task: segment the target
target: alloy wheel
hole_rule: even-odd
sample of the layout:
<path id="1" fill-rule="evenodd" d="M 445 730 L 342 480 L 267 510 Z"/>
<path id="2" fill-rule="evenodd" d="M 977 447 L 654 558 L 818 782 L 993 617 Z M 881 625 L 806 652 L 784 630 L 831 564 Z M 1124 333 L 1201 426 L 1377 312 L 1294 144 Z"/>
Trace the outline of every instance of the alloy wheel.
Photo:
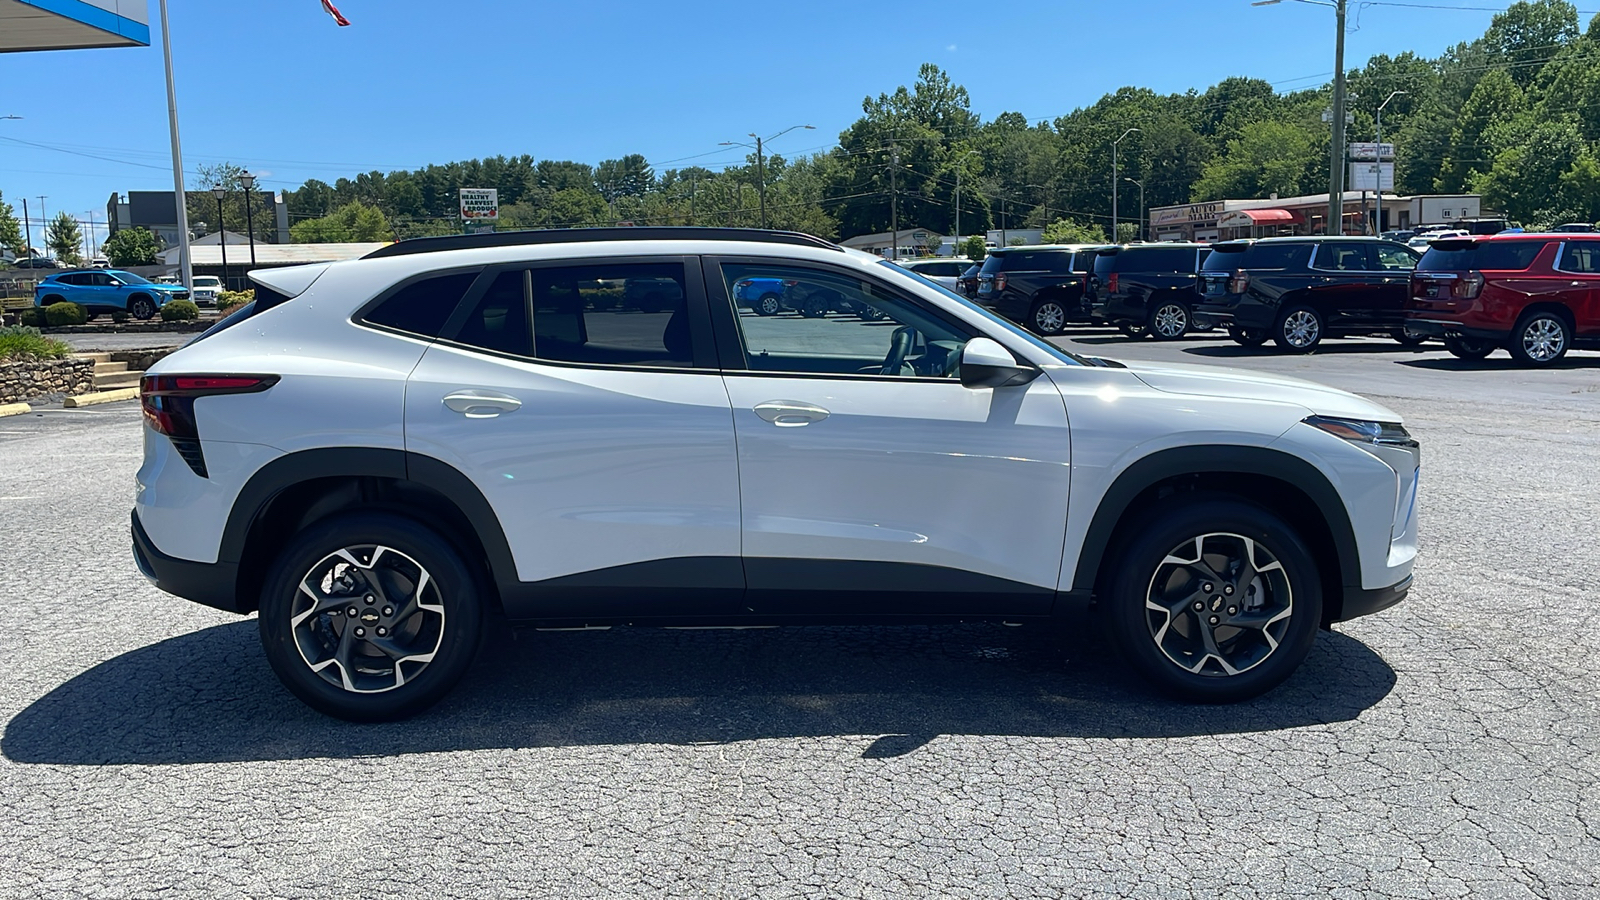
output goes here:
<path id="1" fill-rule="evenodd" d="M 1164 339 L 1176 339 L 1181 337 L 1187 332 L 1189 325 L 1189 317 L 1186 308 L 1179 304 L 1169 303 L 1158 308 L 1153 315 L 1151 328 L 1156 337 Z"/>
<path id="2" fill-rule="evenodd" d="M 1567 342 L 1565 324 L 1551 315 L 1540 315 L 1527 323 L 1518 335 L 1523 354 L 1531 361 L 1537 363 L 1551 362 L 1560 357 L 1565 351 Z"/>
<path id="3" fill-rule="evenodd" d="M 1033 317 L 1035 329 L 1041 333 L 1048 334 L 1055 334 L 1064 329 L 1066 316 L 1065 311 L 1056 301 L 1044 301 L 1035 309 Z"/>
<path id="4" fill-rule="evenodd" d="M 1207 533 L 1187 540 L 1172 549 L 1157 567 L 1146 593 L 1145 617 L 1151 639 L 1168 660 L 1188 672 L 1203 676 L 1226 677 L 1238 675 L 1262 664 L 1278 650 L 1290 627 L 1295 607 L 1287 571 L 1276 557 L 1252 538 L 1232 533 Z"/>
<path id="5" fill-rule="evenodd" d="M 1282 326 L 1282 332 L 1287 343 L 1293 348 L 1302 349 L 1314 345 L 1320 337 L 1320 322 L 1314 313 L 1306 309 L 1299 309 L 1291 312 L 1285 319 Z"/>
<path id="6" fill-rule="evenodd" d="M 439 586 L 416 560 L 397 550 L 379 544 L 345 547 L 316 562 L 299 582 L 289 624 L 301 658 L 311 671 L 330 684 L 351 693 L 377 693 L 397 689 L 418 676 L 433 660 L 444 636 L 445 614 Z"/>
<path id="7" fill-rule="evenodd" d="M 758 299 L 758 314 L 768 316 L 775 315 L 781 311 L 782 307 L 780 298 L 775 295 L 768 294 Z"/>

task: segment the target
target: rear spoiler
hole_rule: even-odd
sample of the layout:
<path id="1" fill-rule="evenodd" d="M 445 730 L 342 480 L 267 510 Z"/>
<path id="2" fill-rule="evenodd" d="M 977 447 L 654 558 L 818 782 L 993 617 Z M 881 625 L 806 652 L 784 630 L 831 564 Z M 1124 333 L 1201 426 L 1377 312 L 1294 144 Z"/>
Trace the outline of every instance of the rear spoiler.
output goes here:
<path id="1" fill-rule="evenodd" d="M 249 279 L 257 286 L 253 314 L 257 314 L 296 297 L 305 292 L 328 269 L 329 263 L 319 263 L 306 265 L 257 270 L 248 273 Z"/>

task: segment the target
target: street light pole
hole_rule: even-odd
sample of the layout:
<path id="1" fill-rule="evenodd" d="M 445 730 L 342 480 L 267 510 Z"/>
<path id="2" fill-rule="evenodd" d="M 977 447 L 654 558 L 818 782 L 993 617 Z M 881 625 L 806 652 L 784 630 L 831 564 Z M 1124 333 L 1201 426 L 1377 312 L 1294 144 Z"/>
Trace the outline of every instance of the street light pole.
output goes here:
<path id="1" fill-rule="evenodd" d="M 1140 194 L 1139 240 L 1148 240 L 1147 230 L 1145 222 L 1145 195 L 1143 182 L 1130 178 L 1122 179 L 1127 182 L 1132 183 L 1139 187 Z"/>
<path id="2" fill-rule="evenodd" d="M 180 268 L 182 280 L 186 288 L 193 292 L 193 272 L 185 193 L 172 61 L 170 30 L 168 22 L 167 0 L 160 0 L 159 4 L 169 116 L 169 127 L 171 141 L 177 228 L 180 254 Z"/>
<path id="3" fill-rule="evenodd" d="M 1113 171 L 1112 224 L 1110 239 L 1113 243 L 1117 242 L 1118 210 L 1118 144 L 1131 133 L 1142 131 L 1138 128 L 1132 127 L 1127 130 L 1113 142 Z"/>
<path id="4" fill-rule="evenodd" d="M 239 174 L 239 180 L 244 190 L 247 220 L 247 227 L 249 241 L 251 264 L 252 269 L 256 267 L 256 258 L 254 248 L 253 217 L 251 206 L 251 190 L 255 177 L 246 171 Z"/>
<path id="5" fill-rule="evenodd" d="M 218 231 L 221 244 L 222 280 L 224 290 L 229 290 L 228 267 L 226 256 L 226 232 L 223 206 L 226 190 L 220 183 L 213 187 L 212 192 L 217 202 L 218 214 Z"/>
<path id="6" fill-rule="evenodd" d="M 1377 233 L 1382 233 L 1382 161 L 1382 149 L 1383 145 L 1382 136 L 1382 113 L 1384 109 L 1396 96 L 1407 95 L 1408 91 L 1400 90 L 1395 90 L 1379 106 L 1376 113 L 1376 138 L 1377 176 L 1374 224 Z"/>

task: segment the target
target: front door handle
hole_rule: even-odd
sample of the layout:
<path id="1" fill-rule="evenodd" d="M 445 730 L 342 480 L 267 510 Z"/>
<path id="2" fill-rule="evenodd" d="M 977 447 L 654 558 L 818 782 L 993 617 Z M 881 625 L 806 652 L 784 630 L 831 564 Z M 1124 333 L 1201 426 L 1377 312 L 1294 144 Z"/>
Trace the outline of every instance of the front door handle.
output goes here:
<path id="1" fill-rule="evenodd" d="M 508 395 L 490 391 L 478 390 L 463 390 L 446 395 L 443 400 L 444 405 L 453 411 L 464 414 L 468 418 L 490 418 L 498 416 L 502 413 L 515 411 L 522 405 L 520 400 Z"/>
<path id="2" fill-rule="evenodd" d="M 797 401 L 775 400 L 757 404 L 754 408 L 754 412 L 765 421 L 781 427 L 795 427 L 802 426 L 825 419 L 830 415 L 829 411 L 818 406 Z"/>

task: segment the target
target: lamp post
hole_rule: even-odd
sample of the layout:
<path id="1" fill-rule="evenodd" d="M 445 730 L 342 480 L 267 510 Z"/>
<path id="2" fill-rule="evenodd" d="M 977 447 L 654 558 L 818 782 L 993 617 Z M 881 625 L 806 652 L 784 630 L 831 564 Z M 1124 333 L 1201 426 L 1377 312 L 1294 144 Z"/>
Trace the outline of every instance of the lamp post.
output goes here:
<path id="1" fill-rule="evenodd" d="M 223 203 L 227 190 L 219 183 L 212 188 L 212 192 L 217 202 L 218 212 L 218 224 L 219 238 L 221 245 L 221 253 L 223 289 L 229 291 L 228 265 L 226 257 L 226 232 L 223 208 Z"/>
<path id="2" fill-rule="evenodd" d="M 1140 128 L 1130 127 L 1113 142 L 1113 185 L 1112 208 L 1112 226 L 1110 238 L 1113 243 L 1117 242 L 1118 208 L 1118 146 L 1122 140 L 1132 133 L 1138 132 L 1142 133 Z"/>
<path id="3" fill-rule="evenodd" d="M 742 142 L 730 141 L 719 142 L 721 146 L 739 146 L 752 147 L 756 150 L 758 166 L 758 185 L 761 228 L 768 228 L 765 197 L 764 158 L 764 143 L 769 142 L 791 131 L 798 129 L 814 130 L 814 125 L 795 125 L 767 137 L 763 138 L 754 133 L 747 135 L 755 139 L 754 145 Z"/>
<path id="4" fill-rule="evenodd" d="M 251 189 L 256 179 L 253 175 L 245 171 L 238 176 L 244 191 L 251 262 L 252 269 L 256 266 L 256 259 L 254 249 L 253 216 L 251 206 Z"/>
<path id="5" fill-rule="evenodd" d="M 1376 152 L 1378 171 L 1377 177 L 1374 222 L 1376 232 L 1382 233 L 1382 156 L 1383 152 L 1382 129 L 1382 113 L 1385 107 L 1397 96 L 1409 94 L 1404 90 L 1394 90 L 1379 106 L 1376 113 L 1376 139 L 1377 147 Z"/>
<path id="6" fill-rule="evenodd" d="M 167 9 L 167 0 L 159 0 L 159 7 L 168 105 L 175 201 L 175 213 L 180 254 L 180 271 L 184 286 L 192 292 L 192 263 L 178 120 L 176 105 L 170 34 Z"/>
<path id="7" fill-rule="evenodd" d="M 958 158 L 956 166 L 955 209 L 955 216 L 954 221 L 955 229 L 956 251 L 953 256 L 958 254 L 962 237 L 960 225 L 960 204 L 961 178 L 965 159 L 970 156 L 979 154 L 977 150 L 967 150 Z"/>
<path id="8" fill-rule="evenodd" d="M 1139 240 L 1147 240 L 1148 236 L 1146 232 L 1145 215 L 1145 195 L 1143 182 L 1135 179 L 1124 177 L 1123 181 L 1134 184 L 1139 187 L 1140 195 Z"/>
<path id="9" fill-rule="evenodd" d="M 1346 125 L 1345 113 L 1346 85 L 1344 66 L 1344 52 L 1347 0 L 1297 0 L 1297 2 L 1334 8 L 1336 21 L 1335 66 L 1333 87 L 1332 138 L 1330 149 L 1330 182 L 1327 233 L 1336 235 L 1343 233 L 1344 168 Z M 1278 4 L 1283 0 L 1255 0 L 1251 6 L 1265 6 Z"/>

